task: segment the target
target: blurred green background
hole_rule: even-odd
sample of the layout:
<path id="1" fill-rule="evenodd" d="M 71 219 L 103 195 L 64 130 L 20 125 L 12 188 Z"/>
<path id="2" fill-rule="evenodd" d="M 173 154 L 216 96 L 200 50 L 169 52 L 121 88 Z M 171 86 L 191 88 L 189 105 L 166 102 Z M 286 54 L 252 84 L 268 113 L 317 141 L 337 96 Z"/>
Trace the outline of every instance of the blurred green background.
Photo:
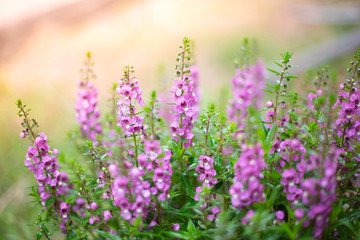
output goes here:
<path id="1" fill-rule="evenodd" d="M 143 99 L 147 99 L 151 90 L 164 90 L 170 85 L 174 75 L 175 60 L 179 45 L 184 35 L 189 37 L 195 41 L 195 61 L 199 65 L 203 104 L 227 102 L 223 92 L 230 87 L 229 82 L 234 73 L 234 57 L 245 37 L 257 39 L 259 55 L 268 67 L 273 67 L 272 61 L 278 59 L 281 52 L 289 51 L 294 53 L 294 64 L 299 65 L 294 71 L 300 76 L 311 66 L 327 63 L 332 69 L 343 73 L 352 57 L 352 53 L 360 43 L 360 5 L 358 1 L 255 0 L 251 1 L 239 0 L 135 0 L 131 1 L 99 0 L 27 0 L 0 0 L 0 195 L 0 239 L 34 239 L 36 229 L 30 226 L 38 209 L 27 203 L 29 201 L 27 188 L 35 183 L 33 176 L 23 165 L 27 142 L 18 137 L 21 130 L 15 102 L 19 97 L 32 109 L 31 116 L 36 118 L 40 125 L 40 129 L 47 134 L 52 147 L 56 147 L 62 152 L 66 152 L 70 145 L 67 138 L 67 131 L 76 128 L 74 105 L 76 98 L 75 94 L 79 77 L 79 70 L 86 52 L 91 50 L 95 64 L 94 70 L 97 75 L 95 85 L 99 87 L 102 113 L 107 110 L 106 102 L 111 84 L 120 80 L 123 66 L 132 65 L 144 91 Z M 267 73 L 269 82 L 274 81 L 274 77 Z M 301 87 L 301 81 L 295 84 Z"/>

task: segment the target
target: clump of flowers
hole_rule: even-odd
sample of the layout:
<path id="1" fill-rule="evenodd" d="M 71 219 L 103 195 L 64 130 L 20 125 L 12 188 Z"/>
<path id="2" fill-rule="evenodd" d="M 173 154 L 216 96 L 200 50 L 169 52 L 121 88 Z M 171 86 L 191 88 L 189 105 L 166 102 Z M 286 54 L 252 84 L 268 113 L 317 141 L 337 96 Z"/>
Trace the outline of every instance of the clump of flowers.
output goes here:
<path id="1" fill-rule="evenodd" d="M 261 90 L 264 84 L 264 77 L 260 68 L 262 68 L 261 63 L 257 63 L 256 65 L 251 66 L 244 70 L 238 69 L 237 68 L 235 77 L 231 80 L 232 86 L 232 90 L 234 98 L 230 100 L 229 105 L 227 109 L 229 120 L 234 121 L 239 123 L 239 128 L 241 129 L 245 126 L 243 122 L 246 118 L 248 116 L 247 112 L 247 108 L 253 105 L 255 101 L 257 107 L 258 100 L 261 100 L 263 94 Z"/>
<path id="2" fill-rule="evenodd" d="M 83 137 L 89 140 L 96 141 L 96 136 L 102 133 L 102 127 L 100 121 L 100 111 L 98 107 L 98 98 L 97 100 L 98 91 L 96 87 L 89 81 L 95 76 L 92 69 L 93 64 L 91 59 L 91 55 L 92 54 L 88 53 L 84 69 L 82 69 L 83 75 L 81 80 L 79 83 L 79 89 L 77 93 L 78 97 L 75 105 L 75 109 L 77 113 L 77 120 L 81 125 L 80 129 Z"/>
<path id="3" fill-rule="evenodd" d="M 164 157 L 156 161 L 156 168 L 154 169 L 154 173 L 153 180 L 157 189 L 157 194 L 159 202 L 160 201 L 164 201 L 170 199 L 169 192 L 171 185 L 171 179 L 173 171 L 171 166 L 170 161 L 172 155 L 170 151 L 166 151 Z"/>
<path id="4" fill-rule="evenodd" d="M 29 119 L 29 112 L 19 99 L 18 101 L 19 116 L 23 118 L 22 126 L 26 129 L 22 133 L 21 137 L 29 137 L 31 144 L 28 149 L 24 163 L 29 170 L 33 172 L 38 185 L 38 194 L 41 200 L 42 206 L 46 209 L 51 207 L 55 209 L 56 214 L 59 215 L 61 220 L 60 227 L 63 233 L 66 233 L 66 224 L 69 220 L 68 216 L 71 205 L 62 201 L 63 197 L 68 194 L 69 182 L 68 176 L 66 172 L 59 172 L 59 165 L 57 160 L 58 150 L 56 149 L 51 149 L 49 145 L 48 146 L 47 136 L 43 133 L 36 134 L 35 129 L 38 125 L 35 119 Z"/>
<path id="5" fill-rule="evenodd" d="M 262 63 L 249 64 L 248 54 L 243 54 L 242 64 L 232 82 L 234 97 L 228 117 L 212 104 L 202 114 L 199 104 L 198 73 L 196 65 L 190 66 L 187 62 L 191 59 L 190 40 L 185 37 L 178 57 L 177 76 L 170 91 L 175 101 L 166 115 L 173 115 L 169 124 L 160 115 L 158 95 L 153 91 L 145 107 L 138 79 L 132 77 L 133 69 L 125 66 L 124 77 L 113 88 L 110 114 L 105 114 L 107 124 L 101 128 L 96 89 L 88 81 L 92 77 L 90 54 L 87 60 L 76 109 L 81 120 L 82 141 L 77 141 L 78 135 L 71 134 L 76 150 L 59 155 L 58 150 L 50 148 L 46 133 L 36 131 L 39 123 L 29 117 L 27 108 L 18 100 L 19 116 L 23 119 L 20 137 L 30 140 L 26 153 L 25 166 L 34 173 L 36 182 L 30 194 L 42 210 L 34 223 L 39 227 L 36 238 L 53 239 L 55 231 L 61 231 L 66 239 L 264 239 L 269 237 L 279 239 L 301 239 L 305 238 L 326 239 L 359 239 L 360 175 L 359 167 L 360 137 L 359 107 L 360 103 L 359 78 L 360 48 L 350 69 L 351 77 L 340 85 L 341 92 L 336 96 L 328 89 L 322 89 L 327 73 L 321 69 L 315 90 L 307 90 L 307 97 L 288 90 L 287 82 L 296 77 L 289 74 L 291 54 L 287 52 L 275 63 L 281 70 L 268 69 L 277 76 L 275 86 L 268 84 L 265 90 L 274 97 L 261 105 L 261 91 L 264 76 Z M 246 123 L 241 137 L 233 135 Z M 266 104 L 267 113 L 257 109 Z M 143 111 L 137 109 L 137 105 L 144 106 Z M 64 168 L 60 169 L 59 162 Z"/>
<path id="6" fill-rule="evenodd" d="M 337 120 L 335 121 L 334 130 L 336 131 L 336 135 L 342 139 L 341 145 L 340 147 L 348 148 L 352 151 L 352 143 L 360 141 L 360 136 L 359 132 L 360 128 L 360 121 L 358 117 L 360 110 L 359 106 L 360 102 L 360 94 L 358 89 L 353 86 L 349 92 L 340 92 L 338 96 L 337 101 L 333 107 L 333 109 L 340 107 Z"/>
<path id="7" fill-rule="evenodd" d="M 170 151 L 165 151 L 164 157 L 160 158 L 161 153 L 162 155 L 162 150 L 160 147 L 160 142 L 156 140 L 150 141 L 145 140 L 144 143 L 144 153 L 140 154 L 138 158 L 139 167 L 147 171 L 148 173 L 153 172 L 153 180 L 155 184 L 155 188 L 152 192 L 157 195 L 159 201 L 164 201 L 169 198 L 168 193 L 171 185 L 172 169 L 170 161 L 172 155 Z"/>
<path id="8" fill-rule="evenodd" d="M 202 182 L 202 185 L 197 187 L 196 189 L 196 193 L 194 199 L 194 200 L 204 202 L 201 204 L 201 208 L 208 209 L 210 213 L 206 216 L 207 220 L 213 221 L 216 217 L 220 211 L 219 207 L 210 207 L 209 201 L 213 198 L 215 199 L 216 198 L 216 194 L 205 194 L 217 183 L 217 179 L 215 178 L 216 174 L 216 170 L 214 168 L 214 161 L 213 157 L 210 157 L 205 155 L 201 155 L 199 158 L 199 164 L 196 169 L 196 172 L 199 174 L 198 179 L 199 182 Z M 202 197 L 203 199 L 200 198 Z"/>
<path id="9" fill-rule="evenodd" d="M 250 44 L 246 38 L 244 42 L 241 49 L 240 58 L 236 61 L 237 67 L 235 75 L 231 80 L 233 97 L 229 102 L 227 109 L 228 116 L 229 120 L 238 123 L 238 128 L 243 129 L 245 125 L 243 121 L 247 118 L 248 114 L 248 108 L 253 105 L 255 108 L 259 108 L 261 105 L 263 93 L 261 90 L 265 87 L 264 71 L 264 67 L 261 61 L 258 61 L 253 65 L 249 63 L 250 61 L 251 51 Z"/>
<path id="10" fill-rule="evenodd" d="M 178 79 L 174 79 L 174 84 L 170 90 L 173 94 L 175 102 L 174 112 L 175 114 L 175 118 L 170 126 L 173 138 L 175 141 L 184 140 L 183 145 L 185 148 L 189 148 L 192 144 L 192 140 L 194 136 L 192 132 L 193 124 L 193 117 L 194 115 L 193 106 L 195 99 L 192 82 L 189 78 L 187 74 L 189 74 L 191 70 L 185 70 L 188 68 L 188 64 L 185 62 L 190 59 L 190 46 L 190 40 L 184 37 L 183 45 L 182 47 L 183 51 L 177 55 L 180 62 L 180 64 L 176 66 L 178 70 L 177 75 Z"/>
<path id="11" fill-rule="evenodd" d="M 235 175 L 233 184 L 230 188 L 229 192 L 231 196 L 231 201 L 232 205 L 236 208 L 243 208 L 251 205 L 256 202 L 264 201 L 263 186 L 260 181 L 263 177 L 262 171 L 266 166 L 263 159 L 264 153 L 262 149 L 260 144 L 256 144 L 253 148 L 244 144 L 242 147 L 243 152 L 234 166 L 234 171 Z"/>
<path id="12" fill-rule="evenodd" d="M 205 155 L 201 155 L 199 158 L 199 164 L 196 169 L 196 173 L 197 171 L 199 175 L 198 177 L 198 181 L 202 182 L 202 186 L 197 187 L 196 190 L 197 193 L 194 198 L 197 202 L 198 201 L 203 188 L 209 188 L 217 183 L 217 179 L 213 178 L 216 176 L 216 172 L 214 168 L 214 161 L 213 157 L 210 157 Z M 206 202 L 203 207 L 205 208 L 206 206 Z"/>
<path id="13" fill-rule="evenodd" d="M 319 178 L 308 178 L 303 181 L 301 185 L 303 189 L 302 202 L 309 207 L 307 215 L 308 215 L 310 221 L 313 221 L 315 226 L 314 235 L 315 238 L 319 238 L 325 229 L 328 225 L 329 221 L 329 215 L 331 212 L 333 202 L 336 200 L 336 187 L 337 183 L 336 176 L 337 162 L 339 158 L 339 151 L 332 149 L 324 162 L 318 168 L 320 172 Z"/>
<path id="14" fill-rule="evenodd" d="M 141 106 L 145 105 L 143 100 L 141 96 L 142 92 L 141 88 L 138 86 L 139 80 L 133 77 L 131 77 L 131 73 L 133 73 L 133 69 L 128 66 L 124 70 L 124 77 L 119 81 L 119 85 L 117 89 L 116 88 L 117 93 L 121 96 L 117 104 L 119 108 L 119 115 L 118 113 L 119 119 L 118 126 L 120 126 L 124 132 L 125 136 L 134 136 L 143 132 L 143 117 L 136 114 L 136 108 L 135 106 L 136 102 Z"/>
<path id="15" fill-rule="evenodd" d="M 140 216 L 144 220 L 149 212 L 149 206 L 151 203 L 151 196 L 152 192 L 157 191 L 153 188 L 150 188 L 150 182 L 143 180 L 143 176 L 145 175 L 145 171 L 128 163 L 128 169 L 123 169 L 129 174 L 125 175 L 124 174 L 114 175 L 111 176 L 115 179 L 114 180 L 111 187 L 113 193 L 114 205 L 120 208 L 121 210 L 120 216 L 124 219 L 133 224 L 135 220 Z M 121 173 L 119 169 L 114 171 Z"/>

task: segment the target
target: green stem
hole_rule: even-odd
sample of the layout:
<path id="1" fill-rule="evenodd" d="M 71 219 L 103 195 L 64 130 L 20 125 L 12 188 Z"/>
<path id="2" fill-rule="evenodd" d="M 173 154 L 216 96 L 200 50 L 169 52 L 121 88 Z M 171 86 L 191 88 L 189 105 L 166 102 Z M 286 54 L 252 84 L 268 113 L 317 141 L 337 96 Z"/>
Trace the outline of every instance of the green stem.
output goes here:
<path id="1" fill-rule="evenodd" d="M 283 70 L 282 70 L 279 82 L 279 90 L 277 91 L 276 92 L 275 102 L 274 109 L 274 123 L 275 123 L 277 119 L 277 115 L 278 101 L 279 96 L 280 92 L 280 91 L 281 86 L 285 71 L 284 69 L 285 69 L 286 65 L 285 66 Z"/>
<path id="2" fill-rule="evenodd" d="M 288 150 L 286 151 L 288 151 L 289 161 L 289 168 L 291 168 L 292 164 L 292 152 Z"/>
<path id="3" fill-rule="evenodd" d="M 156 199 L 156 205 L 158 217 L 160 227 L 162 224 L 162 218 L 161 218 L 162 216 L 161 211 L 161 207 L 158 201 L 158 199 Z"/>
<path id="4" fill-rule="evenodd" d="M 137 157 L 138 159 L 138 152 L 137 145 L 136 136 L 134 132 L 133 135 L 134 144 L 135 152 L 135 161 L 137 168 L 138 166 L 138 162 Z"/>
<path id="5" fill-rule="evenodd" d="M 180 79 L 183 80 L 183 75 L 185 64 L 185 60 L 186 48 L 186 44 L 184 43 L 183 47 L 182 56 L 181 61 L 182 59 L 181 65 L 181 67 L 180 74 L 181 72 Z"/>
<path id="6" fill-rule="evenodd" d="M 205 229 L 209 228 L 207 226 L 207 218 L 206 209 L 204 209 L 203 214 L 203 220 L 205 227 Z"/>
<path id="7" fill-rule="evenodd" d="M 220 130 L 220 141 L 217 153 L 221 155 L 219 156 L 222 156 L 223 140 L 223 132 L 222 134 L 223 128 L 223 124 L 221 121 Z"/>
<path id="8" fill-rule="evenodd" d="M 224 211 L 227 212 L 228 208 L 228 198 L 226 194 L 229 192 L 226 190 L 226 185 L 225 187 L 226 181 L 223 185 L 224 199 Z"/>
<path id="9" fill-rule="evenodd" d="M 208 116 L 207 127 L 206 128 L 205 143 L 205 155 L 207 155 L 207 148 L 208 136 L 209 132 L 210 120 L 210 116 Z"/>
<path id="10" fill-rule="evenodd" d="M 43 234 L 46 238 L 46 239 L 50 240 L 50 239 L 47 233 L 44 229 L 42 224 L 41 223 L 40 227 Z"/>
<path id="11" fill-rule="evenodd" d="M 155 102 L 156 100 L 153 96 L 151 100 L 151 104 L 150 121 L 150 126 L 152 135 L 151 139 L 154 140 L 155 140 L 156 136 L 155 135 L 155 123 L 154 119 L 156 119 L 155 112 Z"/>
<path id="12" fill-rule="evenodd" d="M 185 148 L 183 148 L 183 138 L 181 135 L 180 140 L 180 148 L 182 152 L 180 156 L 180 157 L 179 161 L 181 169 L 181 171 L 182 173 L 184 169 L 183 162 L 183 157 L 185 150 Z M 180 123 L 179 127 L 182 128 L 183 117 L 181 115 L 180 119 Z"/>

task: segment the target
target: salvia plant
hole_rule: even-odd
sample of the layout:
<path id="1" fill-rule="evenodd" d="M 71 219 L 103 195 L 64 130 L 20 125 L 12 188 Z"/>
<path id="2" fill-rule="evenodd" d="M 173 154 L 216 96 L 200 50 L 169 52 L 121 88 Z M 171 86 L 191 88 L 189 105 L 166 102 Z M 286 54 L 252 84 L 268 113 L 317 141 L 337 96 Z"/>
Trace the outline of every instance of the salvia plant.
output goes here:
<path id="1" fill-rule="evenodd" d="M 38 122 L 30 116 L 29 110 L 20 99 L 17 103 L 23 129 L 19 137 L 27 139 L 28 146 L 24 164 L 34 175 L 37 184 L 30 188 L 34 203 L 41 205 L 41 210 L 34 223 L 38 228 L 36 239 L 51 239 L 60 232 L 68 239 L 358 239 L 360 235 L 360 91 L 360 49 L 356 51 L 354 58 L 351 62 L 346 80 L 341 82 L 337 93 L 333 92 L 331 77 L 326 66 L 320 67 L 312 85 L 305 92 L 305 97 L 291 90 L 290 85 L 299 85 L 299 81 L 292 74 L 291 53 L 285 52 L 270 71 L 270 80 L 265 84 L 264 64 L 258 60 L 249 41 L 245 40 L 236 62 L 236 70 L 231 82 L 232 95 L 227 107 L 221 106 L 219 111 L 213 103 L 204 109 L 200 109 L 199 71 L 194 61 L 191 49 L 192 43 L 188 38 L 184 38 L 177 57 L 173 83 L 165 94 L 152 92 L 148 101 L 144 101 L 140 83 L 132 66 L 124 66 L 123 77 L 111 89 L 109 100 L 109 111 L 101 119 L 91 53 L 87 54 L 81 74 L 75 107 L 79 130 L 69 135 L 78 152 L 68 156 L 49 145 L 48 136 L 39 130 Z"/>

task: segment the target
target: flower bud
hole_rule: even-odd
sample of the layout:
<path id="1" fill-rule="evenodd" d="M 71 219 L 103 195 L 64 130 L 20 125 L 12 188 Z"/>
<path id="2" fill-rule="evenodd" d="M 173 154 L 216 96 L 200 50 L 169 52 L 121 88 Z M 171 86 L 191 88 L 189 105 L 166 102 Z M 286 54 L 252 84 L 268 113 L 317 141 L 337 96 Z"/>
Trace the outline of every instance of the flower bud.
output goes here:
<path id="1" fill-rule="evenodd" d="M 273 107 L 273 103 L 270 99 L 269 101 L 267 101 L 266 105 L 268 108 Z"/>
<path id="2" fill-rule="evenodd" d="M 179 231 L 180 227 L 181 226 L 177 223 L 176 223 L 172 225 L 172 229 L 175 231 Z"/>
<path id="3" fill-rule="evenodd" d="M 98 207 L 98 205 L 94 202 L 93 201 L 90 205 L 91 209 L 96 210 Z"/>
<path id="4" fill-rule="evenodd" d="M 26 136 L 25 132 L 23 130 L 20 134 L 21 139 L 22 138 L 25 138 Z"/>

